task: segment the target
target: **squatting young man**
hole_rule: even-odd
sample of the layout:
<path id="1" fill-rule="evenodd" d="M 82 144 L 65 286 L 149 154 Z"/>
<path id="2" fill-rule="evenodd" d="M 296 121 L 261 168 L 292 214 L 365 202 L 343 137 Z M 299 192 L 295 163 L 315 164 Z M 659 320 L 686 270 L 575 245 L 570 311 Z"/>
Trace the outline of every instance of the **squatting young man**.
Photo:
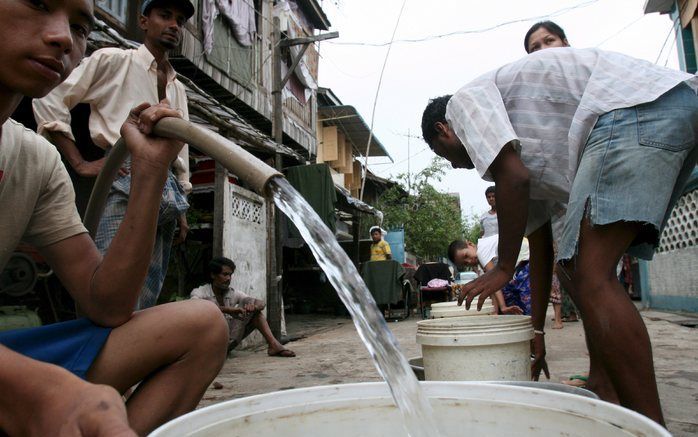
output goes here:
<path id="1" fill-rule="evenodd" d="M 37 247 L 86 316 L 82 319 L 42 327 L 0 333 L 0 430 L 9 435 L 144 435 L 162 423 L 195 408 L 209 383 L 217 374 L 225 358 L 227 332 L 224 319 L 214 304 L 201 301 L 170 304 L 132 313 L 152 254 L 160 198 L 170 165 L 183 144 L 151 135 L 152 127 L 162 117 L 180 117 L 165 101 L 155 105 L 143 104 L 132 109 L 120 130 L 132 157 L 132 193 L 123 222 L 108 252 L 103 257 L 85 230 L 76 209 L 71 182 L 54 146 L 9 118 L 23 96 L 41 98 L 63 81 L 82 58 L 94 19 L 92 0 L 5 0 L 0 3 L 0 113 L 0 270 L 21 239 Z M 119 394 L 140 383 L 125 405 Z"/>

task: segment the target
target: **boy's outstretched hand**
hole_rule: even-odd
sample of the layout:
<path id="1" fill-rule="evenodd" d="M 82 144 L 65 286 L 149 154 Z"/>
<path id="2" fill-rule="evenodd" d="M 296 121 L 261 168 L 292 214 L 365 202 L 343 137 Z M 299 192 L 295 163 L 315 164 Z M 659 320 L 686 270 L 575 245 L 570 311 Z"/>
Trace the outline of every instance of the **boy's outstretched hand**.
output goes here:
<path id="1" fill-rule="evenodd" d="M 480 296 L 477 303 L 477 311 L 481 310 L 486 298 L 504 287 L 512 278 L 514 272 L 506 272 L 497 264 L 493 269 L 487 272 L 473 281 L 462 286 L 461 290 L 458 296 L 458 305 L 462 305 L 465 300 L 466 309 L 469 310 L 472 302 L 476 296 Z"/>
<path id="2" fill-rule="evenodd" d="M 104 385 L 92 384 L 54 366 L 31 361 L 27 369 L 30 376 L 37 372 L 36 377 L 30 377 L 26 387 L 12 407 L 18 410 L 11 414 L 12 421 L 5 423 L 9 435 L 76 437 L 135 437 L 136 433 L 129 426 L 127 412 L 122 398 L 114 388 Z"/>
<path id="3" fill-rule="evenodd" d="M 122 126 L 121 134 L 131 155 L 132 166 L 137 167 L 143 166 L 166 170 L 178 155 L 184 143 L 180 141 L 152 135 L 153 126 L 163 118 L 168 117 L 181 118 L 181 112 L 170 107 L 168 101 L 165 99 L 156 105 L 145 103 L 139 105 L 131 110 L 127 119 Z"/>
<path id="4" fill-rule="evenodd" d="M 136 433 L 129 427 L 125 406 L 121 397 L 113 388 L 107 386 L 85 383 L 79 390 L 74 399 L 57 399 L 58 404 L 62 403 L 70 409 L 66 413 L 61 419 L 60 431 L 56 434 L 61 436 L 108 437 L 135 437 Z M 69 402 L 65 405 L 66 401 L 72 401 L 72 406 Z"/>

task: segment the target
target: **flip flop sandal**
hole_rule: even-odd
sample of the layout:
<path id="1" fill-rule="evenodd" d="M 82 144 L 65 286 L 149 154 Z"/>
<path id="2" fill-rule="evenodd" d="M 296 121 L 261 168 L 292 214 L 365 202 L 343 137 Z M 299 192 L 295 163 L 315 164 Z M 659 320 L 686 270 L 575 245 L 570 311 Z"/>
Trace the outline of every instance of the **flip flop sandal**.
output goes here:
<path id="1" fill-rule="evenodd" d="M 570 378 L 566 381 L 562 381 L 562 383 L 568 385 L 581 388 L 585 387 L 588 379 L 588 376 L 582 375 L 574 375 L 569 377 Z"/>
<path id="2" fill-rule="evenodd" d="M 284 349 L 272 354 L 268 354 L 269 356 L 276 357 L 295 357 L 296 355 L 294 352 L 288 349 Z"/>

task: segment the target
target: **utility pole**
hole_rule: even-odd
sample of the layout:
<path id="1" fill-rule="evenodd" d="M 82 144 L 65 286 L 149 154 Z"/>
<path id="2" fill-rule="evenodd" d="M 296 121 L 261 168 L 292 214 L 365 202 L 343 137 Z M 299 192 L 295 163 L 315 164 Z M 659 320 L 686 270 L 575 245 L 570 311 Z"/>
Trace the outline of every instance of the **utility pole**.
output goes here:
<path id="1" fill-rule="evenodd" d="M 282 91 L 285 85 L 297 67 L 309 46 L 315 42 L 339 37 L 338 31 L 307 37 L 289 39 L 289 38 L 282 39 L 279 17 L 274 17 L 272 33 L 272 102 L 273 106 L 272 127 L 273 140 L 279 145 L 283 145 L 283 106 Z M 271 258 L 268 275 L 267 316 L 270 328 L 275 337 L 280 338 L 281 334 L 282 295 L 283 259 L 283 249 L 281 237 L 281 213 L 271 204 L 267 215 L 268 223 L 274 223 L 274 230 L 268 233 L 268 254 Z M 302 44 L 302 49 L 292 60 L 291 66 L 285 76 L 281 77 L 282 55 L 281 48 L 289 47 Z M 283 167 L 282 155 L 277 152 L 274 158 L 274 164 L 276 169 L 282 173 Z"/>

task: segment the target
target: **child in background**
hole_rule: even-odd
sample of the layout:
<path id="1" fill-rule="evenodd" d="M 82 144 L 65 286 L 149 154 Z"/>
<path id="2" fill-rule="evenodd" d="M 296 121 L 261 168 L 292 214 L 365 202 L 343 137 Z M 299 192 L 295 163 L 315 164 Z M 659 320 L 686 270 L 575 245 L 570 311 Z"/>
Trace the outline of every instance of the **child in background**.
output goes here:
<path id="1" fill-rule="evenodd" d="M 496 292 L 493 297 L 493 303 L 499 314 L 519 314 L 530 315 L 530 284 L 528 266 L 528 244 L 524 238 L 519 263 L 513 278 L 503 289 Z M 478 246 L 469 241 L 455 240 L 449 245 L 448 252 L 449 259 L 457 268 L 465 266 L 475 267 L 479 266 L 486 272 L 492 269 L 496 265 L 498 241 L 497 234 L 490 237 L 478 239 Z"/>
<path id="2" fill-rule="evenodd" d="M 393 259 L 392 258 L 390 245 L 386 241 L 382 239 L 383 234 L 383 230 L 378 226 L 374 226 L 370 228 L 370 232 L 371 238 L 373 242 L 370 248 L 370 261 L 381 261 Z"/>

